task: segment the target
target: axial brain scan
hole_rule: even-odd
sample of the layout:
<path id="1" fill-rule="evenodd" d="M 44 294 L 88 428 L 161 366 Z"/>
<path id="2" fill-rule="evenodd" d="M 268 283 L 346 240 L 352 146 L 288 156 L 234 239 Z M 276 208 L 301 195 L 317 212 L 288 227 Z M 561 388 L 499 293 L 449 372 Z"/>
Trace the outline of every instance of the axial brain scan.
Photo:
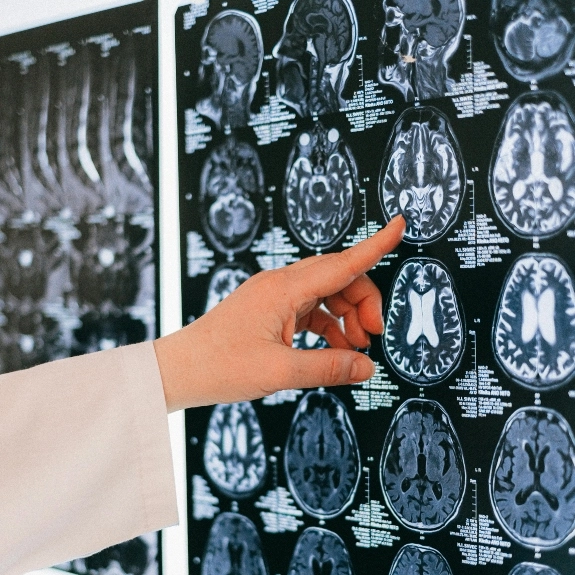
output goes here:
<path id="1" fill-rule="evenodd" d="M 571 0 L 492 0 L 491 29 L 497 51 L 507 71 L 518 80 L 527 82 L 542 79 L 558 73 L 566 66 L 571 56 L 575 40 L 575 6 Z"/>
<path id="2" fill-rule="evenodd" d="M 575 122 L 573 114 L 566 101 L 555 92 L 530 92 L 519 97 L 508 110 L 495 146 L 490 178 L 491 193 L 500 216 L 506 225 L 518 236 L 546 238 L 559 233 L 575 215 Z"/>
<path id="3" fill-rule="evenodd" d="M 254 494 L 263 484 L 267 468 L 267 463 L 262 432 L 255 410 L 249 402 L 221 404 L 215 407 L 210 418 L 204 448 L 204 465 L 209 477 L 224 494 L 231 498 L 243 498 Z"/>
<path id="4" fill-rule="evenodd" d="M 379 81 L 384 85 L 392 86 L 402 93 L 406 101 L 413 101 L 416 97 L 421 100 L 442 97 L 448 92 L 452 83 L 448 76 L 449 61 L 459 45 L 465 21 L 465 0 L 383 0 L 383 7 L 385 21 L 381 34 L 379 54 Z"/>
<path id="5" fill-rule="evenodd" d="M 556 570 L 550 567 L 543 565 L 528 562 L 524 562 L 515 566 L 510 572 L 509 575 L 560 575 Z"/>
<path id="6" fill-rule="evenodd" d="M 309 527 L 305 530 L 298 539 L 288 570 L 288 575 L 353 575 L 353 569 L 348 552 L 343 541 L 337 534 L 322 528 Z"/>
<path id="7" fill-rule="evenodd" d="M 430 242 L 443 235 L 456 218 L 465 191 L 466 177 L 460 149 L 447 118 L 434 107 L 417 107 L 404 111 L 396 123 L 383 160 L 380 177 L 380 198 L 386 220 L 402 213 L 406 221 L 404 240 L 414 243 Z"/>
<path id="8" fill-rule="evenodd" d="M 356 164 L 350 149 L 342 139 L 337 129 L 326 130 L 321 123 L 317 123 L 313 130 L 302 132 L 297 138 L 289 158 L 284 189 L 284 206 L 290 230 L 303 245 L 311 249 L 326 249 L 336 243 L 347 231 L 353 218 L 358 186 Z"/>
<path id="9" fill-rule="evenodd" d="M 202 563 L 201 575 L 268 575 L 268 568 L 263 555 L 261 540 L 253 523 L 246 517 L 236 513 L 227 512 L 217 516 L 211 528 Z"/>
<path id="10" fill-rule="evenodd" d="M 277 61 L 277 95 L 279 99 L 292 108 L 301 116 L 336 112 L 346 105 L 342 95 L 355 55 L 357 44 L 357 18 L 351 0 L 294 0 L 284 26 L 284 34 L 273 50 L 273 54 Z"/>
<path id="11" fill-rule="evenodd" d="M 510 377 L 522 385 L 535 390 L 548 390 L 565 383 L 573 377 L 575 370 L 575 293 L 573 276 L 562 261 L 552 254 L 532 253 L 520 257 L 513 266 L 503 286 L 493 330 L 493 338 L 495 354 L 502 367 Z"/>
<path id="12" fill-rule="evenodd" d="M 452 575 L 451 568 L 441 553 L 432 548 L 416 544 L 408 544 L 401 548 L 395 558 L 388 575 Z"/>
<path id="13" fill-rule="evenodd" d="M 260 75 L 263 59 L 263 42 L 259 24 L 252 16 L 237 10 L 225 10 L 213 18 L 206 28 L 201 43 L 201 64 L 199 70 L 199 92 L 206 95 L 197 102 L 196 109 L 198 113 L 209 118 L 220 128 L 227 126 L 234 128 L 246 126 L 250 118 L 250 108 Z"/>
<path id="14" fill-rule="evenodd" d="M 264 179 L 263 172 L 257 152 L 247 143 L 238 141 L 232 137 L 228 137 L 225 142 L 211 152 L 203 166 L 200 183 L 200 207 L 202 224 L 212 244 L 222 253 L 233 254 L 246 250 L 249 246 L 258 230 L 262 215 L 264 200 Z"/>
<path id="15" fill-rule="evenodd" d="M 289 488 L 296 501 L 304 511 L 316 518 L 323 519 L 335 517 L 343 511 L 352 501 L 358 486 L 360 474 L 360 459 L 357 441 L 344 405 L 333 394 L 319 391 L 306 394 L 302 400 L 294 416 L 289 433 L 285 451 L 285 467 Z"/>
<path id="16" fill-rule="evenodd" d="M 562 545 L 575 534 L 575 438 L 569 424 L 558 412 L 542 407 L 528 407 L 517 410 L 507 421 L 496 448 L 490 474 L 490 493 L 492 505 L 497 519 L 511 538 L 518 543 L 533 549 L 553 549 Z"/>
<path id="17" fill-rule="evenodd" d="M 393 419 L 386 437 L 381 462 L 381 479 L 385 501 L 389 508 L 401 523 L 412 530 L 433 532 L 442 528 L 457 515 L 464 494 L 466 478 L 462 449 L 458 437 L 446 412 L 437 402 L 424 399 L 410 399 L 399 408 Z"/>
<path id="18" fill-rule="evenodd" d="M 408 259 L 396 274 L 388 303 L 383 340 L 385 354 L 390 364 L 397 373 L 411 382 L 420 385 L 432 385 L 444 379 L 458 364 L 464 348 L 464 335 L 463 316 L 456 297 L 452 277 L 440 261 L 427 258 Z"/>
<path id="19" fill-rule="evenodd" d="M 209 283 L 207 299 L 204 313 L 208 312 L 249 278 L 252 274 L 244 265 L 234 263 L 224 264 L 215 270 Z"/>

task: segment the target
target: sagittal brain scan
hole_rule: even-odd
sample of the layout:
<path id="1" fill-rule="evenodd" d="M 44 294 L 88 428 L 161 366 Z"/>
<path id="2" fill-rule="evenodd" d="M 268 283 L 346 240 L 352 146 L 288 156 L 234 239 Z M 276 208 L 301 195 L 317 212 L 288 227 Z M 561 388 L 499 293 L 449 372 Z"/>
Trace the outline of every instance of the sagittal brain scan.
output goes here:
<path id="1" fill-rule="evenodd" d="M 211 528 L 202 563 L 201 575 L 268 575 L 268 568 L 263 554 L 261 540 L 254 524 L 246 517 L 236 513 L 227 512 L 217 516 Z"/>
<path id="2" fill-rule="evenodd" d="M 346 105 L 342 95 L 356 51 L 358 31 L 357 17 L 351 0 L 294 0 L 285 22 L 283 36 L 273 50 L 273 54 L 277 61 L 277 95 L 279 99 L 292 108 L 301 116 L 337 112 Z"/>
<path id="3" fill-rule="evenodd" d="M 566 101 L 557 93 L 548 91 L 544 92 L 537 91 L 524 94 L 515 100 L 507 113 L 495 145 L 491 168 L 490 185 L 494 203 L 504 223 L 516 234 L 523 237 L 547 238 L 560 232 L 571 220 L 575 214 L 575 122 L 573 114 Z"/>
<path id="4" fill-rule="evenodd" d="M 212 244 L 222 253 L 233 254 L 246 250 L 256 234 L 261 220 L 264 202 L 264 179 L 262 167 L 256 150 L 246 143 L 237 141 L 234 137 L 228 137 L 225 142 L 210 153 L 203 167 L 200 183 L 200 205 L 202 224 Z"/>
<path id="5" fill-rule="evenodd" d="M 303 245 L 311 249 L 326 249 L 334 245 L 347 231 L 352 221 L 358 190 L 356 163 L 350 149 L 342 138 L 338 130 L 334 128 L 326 130 L 321 123 L 316 123 L 312 130 L 300 133 L 295 142 L 289 158 L 284 189 L 284 206 L 290 230 Z"/>
<path id="6" fill-rule="evenodd" d="M 353 575 L 353 569 L 347 549 L 343 541 L 336 533 L 320 528 L 310 527 L 305 530 L 298 539 L 288 570 L 288 575 Z"/>
<path id="7" fill-rule="evenodd" d="M 456 295 L 452 277 L 445 266 L 437 260 L 426 258 L 413 258 L 406 261 L 396 275 L 388 302 L 383 340 L 384 351 L 391 366 L 400 375 L 411 382 L 420 385 L 432 385 L 439 382 L 452 372 L 459 363 L 464 347 L 464 334 L 463 315 Z"/>
<path id="8" fill-rule="evenodd" d="M 541 407 L 526 407 L 518 410 L 507 420 L 494 454 L 490 475 L 490 497 L 496 517 L 509 536 L 516 542 L 529 548 L 553 549 L 562 545 L 575 534 L 575 438 L 567 420 L 556 411 Z"/>
<path id="9" fill-rule="evenodd" d="M 432 107 L 409 108 L 402 113 L 395 125 L 384 156 L 380 177 L 380 199 L 385 216 L 388 220 L 399 214 L 403 215 L 406 221 L 404 240 L 414 243 L 431 242 L 444 234 L 456 218 L 465 192 L 466 180 L 464 165 L 459 146 L 448 120 L 440 111 Z"/>
<path id="10" fill-rule="evenodd" d="M 216 405 L 210 418 L 204 448 L 204 464 L 209 477 L 224 494 L 231 498 L 244 498 L 254 494 L 263 484 L 267 468 L 267 463 L 262 431 L 255 411 L 250 402 Z"/>
<path id="11" fill-rule="evenodd" d="M 441 529 L 456 516 L 464 496 L 466 476 L 462 450 L 459 439 L 446 411 L 435 401 L 423 399 L 410 399 L 399 408 L 393 419 L 386 437 L 381 462 L 381 479 L 385 501 L 391 511 L 402 524 L 412 530 L 432 532 Z"/>
<path id="12" fill-rule="evenodd" d="M 394 560 L 388 575 L 452 575 L 451 568 L 441 553 L 435 549 L 417 544 L 408 544 L 401 548 Z"/>
<path id="13" fill-rule="evenodd" d="M 263 42 L 259 23 L 250 15 L 237 10 L 225 10 L 215 16 L 207 26 L 201 41 L 201 64 L 199 70 L 199 92 L 203 95 L 195 105 L 198 113 L 210 119 L 220 128 L 228 127 L 233 128 L 246 126 L 250 118 L 250 109 L 260 75 L 263 59 Z"/>
<path id="14" fill-rule="evenodd" d="M 515 262 L 504 283 L 493 328 L 493 341 L 495 354 L 500 364 L 509 376 L 522 385 L 535 390 L 548 390 L 564 384 L 573 377 L 575 370 L 575 293 L 573 276 L 564 263 L 554 255 L 541 253 L 532 253 L 523 255 Z"/>
<path id="15" fill-rule="evenodd" d="M 314 517 L 321 519 L 331 518 L 340 514 L 351 502 L 357 490 L 360 476 L 360 459 L 358 446 L 355 434 L 343 403 L 331 393 L 318 391 L 306 394 L 299 405 L 292 422 L 285 450 L 285 467 L 289 488 L 296 501 L 305 512 Z"/>
<path id="16" fill-rule="evenodd" d="M 465 21 L 466 11 L 465 0 L 383 0 L 383 7 L 385 22 L 381 33 L 379 53 L 379 81 L 384 85 L 392 86 L 401 92 L 406 101 L 413 101 L 416 97 L 421 100 L 442 97 L 449 91 L 452 80 L 448 77 L 449 61 L 459 45 Z"/>
<path id="17" fill-rule="evenodd" d="M 492 0 L 491 29 L 497 51 L 507 71 L 518 80 L 527 82 L 542 79 L 556 74 L 564 68 L 571 57 L 575 39 L 575 5 L 569 0 Z"/>
<path id="18" fill-rule="evenodd" d="M 244 265 L 236 263 L 220 265 L 214 272 L 209 284 L 205 310 L 205 314 L 212 309 L 220 302 L 253 275 Z"/>
<path id="19" fill-rule="evenodd" d="M 509 575 L 560 575 L 556 570 L 550 567 L 544 565 L 526 562 L 516 565 L 509 573 Z"/>

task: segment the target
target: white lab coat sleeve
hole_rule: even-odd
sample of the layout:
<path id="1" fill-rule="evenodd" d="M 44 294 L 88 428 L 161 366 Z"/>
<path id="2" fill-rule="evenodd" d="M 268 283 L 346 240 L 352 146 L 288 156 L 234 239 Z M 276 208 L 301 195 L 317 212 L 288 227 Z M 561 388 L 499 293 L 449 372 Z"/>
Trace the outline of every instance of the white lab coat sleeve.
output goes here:
<path id="1" fill-rule="evenodd" d="M 15 575 L 93 553 L 146 532 L 154 531 L 177 523 L 176 497 L 165 400 L 159 369 L 152 341 L 79 357 L 57 361 L 27 370 L 0 376 L 0 574 Z"/>

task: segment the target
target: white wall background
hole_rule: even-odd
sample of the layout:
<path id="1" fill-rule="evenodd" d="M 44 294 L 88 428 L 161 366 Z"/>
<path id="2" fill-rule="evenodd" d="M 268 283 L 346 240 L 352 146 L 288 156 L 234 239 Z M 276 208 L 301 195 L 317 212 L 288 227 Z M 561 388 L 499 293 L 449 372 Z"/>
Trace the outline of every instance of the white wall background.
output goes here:
<path id="1" fill-rule="evenodd" d="M 159 0 L 160 86 L 160 220 L 161 300 L 162 334 L 170 333 L 181 327 L 180 270 L 179 245 L 178 183 L 175 66 L 174 35 L 174 16 L 178 6 L 188 3 L 183 0 Z M 43 0 L 0 0 L 2 15 L 0 22 L 0 36 L 118 6 L 134 3 L 134 0 L 58 0 L 54 2 Z M 180 526 L 165 530 L 163 540 L 164 575 L 188 575 L 187 555 L 184 417 L 182 412 L 170 415 L 170 422 L 180 513 Z M 33 573 L 35 575 L 55 575 L 63 572 L 49 569 Z"/>

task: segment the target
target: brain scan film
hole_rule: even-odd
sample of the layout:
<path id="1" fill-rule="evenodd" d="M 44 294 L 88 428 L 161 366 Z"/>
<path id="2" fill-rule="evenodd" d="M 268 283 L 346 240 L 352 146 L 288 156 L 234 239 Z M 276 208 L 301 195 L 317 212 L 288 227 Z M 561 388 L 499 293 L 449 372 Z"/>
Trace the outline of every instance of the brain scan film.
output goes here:
<path id="1" fill-rule="evenodd" d="M 211 528 L 202 563 L 201 575 L 268 575 L 268 568 L 263 555 L 261 541 L 254 524 L 246 517 L 236 513 L 228 513 L 218 515 Z"/>
<path id="2" fill-rule="evenodd" d="M 356 164 L 350 149 L 343 140 L 337 129 L 326 130 L 320 122 L 312 130 L 303 132 L 297 137 L 289 158 L 284 189 L 284 206 L 290 230 L 303 245 L 311 249 L 326 249 L 334 245 L 347 231 L 353 218 L 358 189 Z"/>
<path id="3" fill-rule="evenodd" d="M 384 85 L 392 86 L 401 92 L 406 101 L 413 101 L 416 97 L 422 100 L 443 97 L 450 89 L 452 82 L 448 76 L 449 61 L 459 45 L 465 21 L 465 0 L 383 0 L 383 9 L 385 16 L 385 22 L 381 33 L 379 53 L 379 81 Z"/>
<path id="4" fill-rule="evenodd" d="M 389 220 L 400 213 L 406 220 L 406 230 L 404 240 L 413 243 L 431 242 L 444 234 L 456 218 L 465 192 L 466 178 L 460 149 L 447 118 L 434 107 L 409 108 L 401 115 L 396 123 L 385 153 L 380 176 L 380 198 L 385 217 Z"/>
<path id="5" fill-rule="evenodd" d="M 571 57 L 575 39 L 575 5 L 569 0 L 492 0 L 491 29 L 497 51 L 507 71 L 518 80 L 527 82 L 542 79 L 556 74 L 564 68 Z"/>
<path id="6" fill-rule="evenodd" d="M 496 357 L 507 375 L 523 386 L 536 390 L 548 390 L 564 384 L 573 377 L 575 370 L 575 293 L 573 276 L 562 261 L 552 254 L 532 253 L 520 257 L 514 264 L 504 284 L 493 328 L 493 342 Z"/>
<path id="7" fill-rule="evenodd" d="M 519 97 L 508 110 L 497 140 L 491 165 L 490 184 L 493 200 L 502 220 L 518 236 L 546 238 L 560 233 L 575 215 L 575 120 L 572 112 L 566 101 L 557 92 L 528 92 Z"/>
<path id="8" fill-rule="evenodd" d="M 204 448 L 204 464 L 209 477 L 224 494 L 231 498 L 243 498 L 254 494 L 263 484 L 267 468 L 267 463 L 262 432 L 255 410 L 249 402 L 221 404 L 215 407 L 210 418 Z"/>
<path id="9" fill-rule="evenodd" d="M 277 95 L 279 99 L 292 108 L 301 116 L 336 112 L 346 105 L 342 95 L 355 55 L 357 44 L 358 28 L 356 14 L 351 0 L 294 0 L 285 23 L 283 36 L 273 50 L 273 54 L 277 61 Z"/>
<path id="10" fill-rule="evenodd" d="M 424 399 L 412 399 L 405 402 L 395 414 L 386 437 L 381 462 L 381 479 L 385 501 L 391 511 L 402 524 L 411 530 L 432 532 L 441 529 L 456 516 L 464 496 L 466 476 L 462 450 L 458 437 L 447 413 L 437 402 Z"/>
<path id="11" fill-rule="evenodd" d="M 220 302 L 224 299 L 249 278 L 252 274 L 246 267 L 241 264 L 233 263 L 228 264 L 224 264 L 215 269 L 209 284 L 205 310 L 204 314 L 212 309 Z"/>
<path id="12" fill-rule="evenodd" d="M 228 137 L 225 142 L 210 153 L 202 169 L 200 185 L 200 207 L 202 224 L 211 242 L 220 252 L 230 255 L 246 250 L 252 242 L 261 221 L 264 202 L 264 179 L 263 172 L 257 152 L 248 143 L 238 142 L 234 137 Z"/>
<path id="13" fill-rule="evenodd" d="M 440 261 L 428 258 L 414 258 L 406 261 L 396 275 L 387 305 L 383 345 L 386 356 L 393 369 L 400 375 L 409 381 L 418 385 L 432 385 L 441 381 L 451 373 L 459 363 L 464 347 L 464 334 L 463 315 L 455 291 L 451 275 Z"/>
<path id="14" fill-rule="evenodd" d="M 231 128 L 246 126 L 250 118 L 250 108 L 260 75 L 263 59 L 263 42 L 259 24 L 252 16 L 237 10 L 225 10 L 215 16 L 207 26 L 201 41 L 201 64 L 199 70 L 199 90 L 202 95 L 195 106 L 198 113 L 210 119 L 220 128 L 227 126 Z"/>
<path id="15" fill-rule="evenodd" d="M 289 488 L 296 501 L 305 512 L 314 517 L 321 519 L 331 518 L 340 514 L 351 502 L 356 492 L 360 476 L 360 459 L 357 441 L 344 405 L 333 394 L 319 391 L 306 394 L 299 405 L 292 422 L 285 450 L 285 467 Z"/>
<path id="16" fill-rule="evenodd" d="M 569 425 L 562 415 L 553 410 L 541 407 L 528 407 L 517 410 L 507 421 L 496 448 L 490 472 L 490 497 L 496 517 L 509 536 L 516 542 L 529 548 L 540 549 L 553 549 L 562 545 L 575 534 L 575 438 Z"/>
<path id="17" fill-rule="evenodd" d="M 510 572 L 509 575 L 560 575 L 556 570 L 550 567 L 543 565 L 528 562 L 524 562 L 515 566 Z"/>
<path id="18" fill-rule="evenodd" d="M 441 553 L 432 548 L 416 544 L 408 544 L 400 549 L 393 562 L 389 575 L 452 575 L 451 568 Z"/>
<path id="19" fill-rule="evenodd" d="M 302 331 L 302 332 L 295 334 L 293 338 L 293 343 L 292 347 L 299 349 L 305 350 L 312 349 L 324 349 L 330 346 L 323 337 L 316 334 L 310 331 Z"/>

